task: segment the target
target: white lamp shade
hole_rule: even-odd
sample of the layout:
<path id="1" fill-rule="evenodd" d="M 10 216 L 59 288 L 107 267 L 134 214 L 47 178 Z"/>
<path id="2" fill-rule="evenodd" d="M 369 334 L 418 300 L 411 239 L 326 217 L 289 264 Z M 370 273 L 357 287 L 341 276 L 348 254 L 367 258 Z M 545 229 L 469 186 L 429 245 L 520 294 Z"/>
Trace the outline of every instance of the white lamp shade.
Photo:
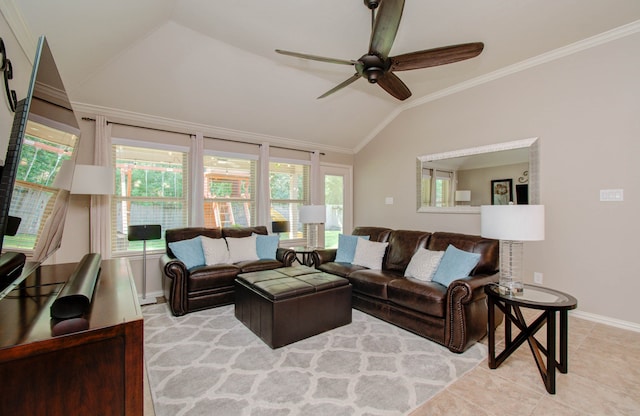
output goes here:
<path id="1" fill-rule="evenodd" d="M 481 235 L 484 237 L 502 240 L 519 241 L 537 241 L 544 240 L 545 236 L 544 226 L 545 220 L 544 205 L 485 205 L 481 207 Z"/>
<path id="2" fill-rule="evenodd" d="M 73 178 L 73 173 L 75 165 L 72 160 L 68 159 L 63 161 L 53 183 L 54 187 L 65 190 L 70 191 Z"/>
<path id="3" fill-rule="evenodd" d="M 301 206 L 299 212 L 299 219 L 300 223 L 307 224 L 318 224 L 325 223 L 326 219 L 326 210 L 325 205 L 307 205 L 305 206 Z"/>
<path id="4" fill-rule="evenodd" d="M 74 170 L 73 181 L 71 187 L 71 194 L 106 195 L 111 195 L 114 191 L 114 169 L 110 167 L 90 165 L 76 165 Z"/>
<path id="5" fill-rule="evenodd" d="M 467 202 L 471 201 L 471 191 L 469 190 L 459 190 L 455 192 L 455 201 L 462 202 Z"/>

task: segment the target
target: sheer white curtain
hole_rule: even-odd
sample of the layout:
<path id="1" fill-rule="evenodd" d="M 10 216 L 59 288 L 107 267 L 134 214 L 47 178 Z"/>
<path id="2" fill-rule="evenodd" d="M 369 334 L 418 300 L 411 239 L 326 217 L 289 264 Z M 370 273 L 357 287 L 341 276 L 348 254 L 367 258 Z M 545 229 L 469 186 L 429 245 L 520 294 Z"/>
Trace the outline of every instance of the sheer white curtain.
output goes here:
<path id="1" fill-rule="evenodd" d="M 310 201 L 311 205 L 320 205 L 322 201 L 322 195 L 323 189 L 320 170 L 320 152 L 314 151 L 311 155 L 310 182 Z"/>
<path id="2" fill-rule="evenodd" d="M 263 143 L 260 148 L 257 194 L 257 203 L 258 207 L 257 212 L 257 220 L 256 225 L 265 225 L 270 233 L 271 231 L 270 198 L 269 173 L 269 157 L 270 149 L 268 143 Z"/>
<path id="3" fill-rule="evenodd" d="M 90 228 L 90 252 L 100 253 L 103 259 L 111 259 L 110 229 L 110 195 L 91 195 L 90 214 L 91 221 Z M 101 115 L 97 115 L 95 124 L 94 165 L 108 167 L 112 167 L 111 154 L 111 125 L 107 123 L 106 117 Z"/>
<path id="4" fill-rule="evenodd" d="M 204 153 L 204 141 L 202 133 L 196 133 L 196 135 L 191 137 L 189 156 L 190 183 L 189 186 L 189 213 L 189 222 L 190 226 L 204 227 L 204 221 L 204 163 L 203 159 Z"/>

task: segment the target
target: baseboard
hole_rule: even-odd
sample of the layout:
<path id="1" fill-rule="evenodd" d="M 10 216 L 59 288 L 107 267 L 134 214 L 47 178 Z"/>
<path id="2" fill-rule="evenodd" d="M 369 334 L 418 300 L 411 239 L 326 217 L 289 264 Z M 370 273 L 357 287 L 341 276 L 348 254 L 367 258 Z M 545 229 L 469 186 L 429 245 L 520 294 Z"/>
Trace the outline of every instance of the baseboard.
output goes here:
<path id="1" fill-rule="evenodd" d="M 599 323 L 619 328 L 636 332 L 640 332 L 640 324 L 632 322 L 620 320 L 600 315 L 585 312 L 581 311 L 571 311 L 571 315 L 575 317 Z"/>

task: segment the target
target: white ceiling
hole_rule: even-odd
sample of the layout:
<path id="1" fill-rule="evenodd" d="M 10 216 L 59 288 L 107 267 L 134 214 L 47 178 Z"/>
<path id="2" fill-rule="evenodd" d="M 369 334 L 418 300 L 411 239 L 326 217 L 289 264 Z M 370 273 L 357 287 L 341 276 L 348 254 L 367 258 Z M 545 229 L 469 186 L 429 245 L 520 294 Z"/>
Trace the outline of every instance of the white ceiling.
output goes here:
<path id="1" fill-rule="evenodd" d="M 355 73 L 352 67 L 303 60 L 275 54 L 276 48 L 344 59 L 356 59 L 367 52 L 370 32 L 370 13 L 361 0 L 244 0 L 222 1 L 200 0 L 113 0 L 105 1 L 67 0 L 13 0 L 34 37 L 46 34 L 73 105 L 101 107 L 156 120 L 176 121 L 226 131 L 232 136 L 254 135 L 278 142 L 349 152 L 358 148 L 398 111 L 425 97 L 466 81 L 484 76 L 500 69 L 630 23 L 640 20 L 640 0 L 406 0 L 403 17 L 391 55 L 460 43 L 480 41 L 486 44 L 479 58 L 439 67 L 397 73 L 414 94 L 403 103 L 363 79 L 322 100 L 315 98 Z"/>

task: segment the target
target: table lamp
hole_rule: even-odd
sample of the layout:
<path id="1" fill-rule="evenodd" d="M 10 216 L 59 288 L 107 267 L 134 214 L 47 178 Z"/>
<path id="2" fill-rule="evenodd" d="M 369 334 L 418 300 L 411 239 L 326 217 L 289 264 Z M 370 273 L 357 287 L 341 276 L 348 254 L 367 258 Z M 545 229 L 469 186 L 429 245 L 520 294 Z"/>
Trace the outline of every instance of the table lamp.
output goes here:
<path id="1" fill-rule="evenodd" d="M 301 206 L 299 212 L 299 221 L 303 224 L 307 224 L 308 228 L 307 235 L 307 246 L 310 248 L 318 248 L 318 225 L 326 222 L 326 209 L 325 205 L 307 205 L 305 206 Z"/>
<path id="2" fill-rule="evenodd" d="M 161 225 L 130 225 L 128 228 L 128 241 L 143 241 L 143 263 L 142 296 L 140 303 L 142 305 L 153 303 L 155 303 L 155 299 L 147 299 L 146 294 L 146 241 L 151 240 L 156 240 L 161 238 Z"/>
<path id="3" fill-rule="evenodd" d="M 516 296 L 523 294 L 523 241 L 537 241 L 544 240 L 544 205 L 482 205 L 481 210 L 481 237 L 500 239 L 500 271 L 499 284 L 500 294 Z"/>
<path id="4" fill-rule="evenodd" d="M 465 205 L 471 201 L 471 191 L 469 190 L 459 190 L 455 191 L 455 200 L 457 205 Z"/>
<path id="5" fill-rule="evenodd" d="M 91 195 L 112 195 L 114 192 L 114 167 L 90 165 L 76 165 L 73 169 L 73 178 L 70 189 L 70 194 Z M 89 208 L 89 239 L 90 251 L 93 251 L 93 227 L 99 228 L 99 224 L 93 224 L 92 217 L 92 213 L 94 202 L 91 197 Z"/>

